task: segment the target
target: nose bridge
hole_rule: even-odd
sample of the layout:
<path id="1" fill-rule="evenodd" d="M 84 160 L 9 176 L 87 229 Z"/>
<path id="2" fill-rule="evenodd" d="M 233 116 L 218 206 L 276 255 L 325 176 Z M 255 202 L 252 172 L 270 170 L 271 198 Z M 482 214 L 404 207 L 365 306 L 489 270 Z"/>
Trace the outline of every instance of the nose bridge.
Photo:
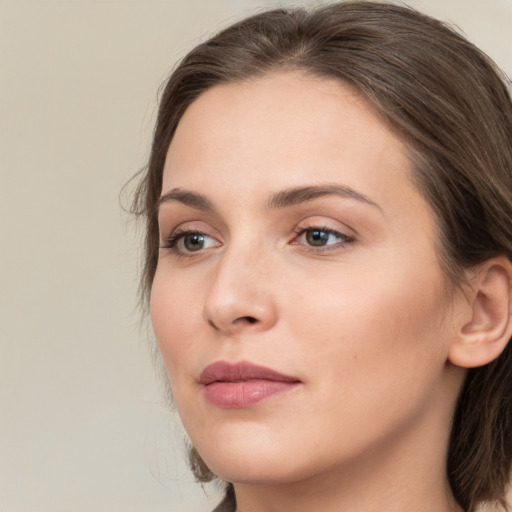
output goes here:
<path id="1" fill-rule="evenodd" d="M 268 328 L 276 321 L 276 306 L 273 300 L 270 260 L 264 251 L 254 243 L 241 243 L 237 242 L 226 246 L 223 254 L 219 257 L 204 305 L 204 315 L 206 320 L 218 330 L 229 333 L 245 328 L 262 330 Z"/>

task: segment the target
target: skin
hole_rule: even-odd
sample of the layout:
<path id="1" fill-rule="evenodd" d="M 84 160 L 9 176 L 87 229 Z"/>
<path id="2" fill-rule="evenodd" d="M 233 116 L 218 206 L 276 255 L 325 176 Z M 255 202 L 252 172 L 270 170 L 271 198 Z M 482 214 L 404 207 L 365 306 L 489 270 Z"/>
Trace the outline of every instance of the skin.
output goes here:
<path id="1" fill-rule="evenodd" d="M 155 334 L 167 369 L 177 409 L 194 446 L 215 474 L 234 483 L 240 512 L 289 510 L 300 511 L 458 511 L 444 473 L 450 422 L 465 371 L 448 362 L 450 348 L 458 337 L 459 304 L 466 300 L 449 289 L 436 252 L 436 220 L 428 204 L 411 182 L 411 167 L 400 140 L 353 90 L 338 82 L 283 71 L 245 83 L 217 86 L 204 93 L 184 114 L 169 149 L 164 171 L 162 195 L 178 190 L 200 194 L 211 204 L 209 209 L 174 195 L 160 204 L 159 221 L 162 246 L 152 290 L 151 313 Z M 292 390 L 243 409 L 221 409 L 209 403 L 197 378 L 206 365 L 219 361 L 249 361 L 298 378 L 301 383 Z M 329 194 L 292 204 L 269 207 L 269 198 L 286 189 L 326 185 L 350 188 L 351 194 Z M 189 230 L 203 232 L 204 245 L 197 247 L 182 235 Z M 325 246 L 311 246 L 313 228 L 326 232 Z M 173 234 L 179 237 L 170 248 L 167 239 Z"/>

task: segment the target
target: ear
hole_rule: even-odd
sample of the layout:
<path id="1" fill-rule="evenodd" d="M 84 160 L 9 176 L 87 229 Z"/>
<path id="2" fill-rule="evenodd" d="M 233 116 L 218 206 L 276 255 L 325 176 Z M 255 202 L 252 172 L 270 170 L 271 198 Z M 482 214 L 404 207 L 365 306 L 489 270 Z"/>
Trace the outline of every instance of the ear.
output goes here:
<path id="1" fill-rule="evenodd" d="M 473 269 L 470 289 L 465 298 L 461 297 L 461 302 L 464 311 L 460 316 L 460 324 L 457 328 L 457 335 L 450 347 L 448 359 L 453 364 L 461 367 L 468 368 L 483 366 L 497 358 L 505 348 L 512 334 L 511 307 L 512 263 L 505 257 L 498 257 L 489 260 Z"/>

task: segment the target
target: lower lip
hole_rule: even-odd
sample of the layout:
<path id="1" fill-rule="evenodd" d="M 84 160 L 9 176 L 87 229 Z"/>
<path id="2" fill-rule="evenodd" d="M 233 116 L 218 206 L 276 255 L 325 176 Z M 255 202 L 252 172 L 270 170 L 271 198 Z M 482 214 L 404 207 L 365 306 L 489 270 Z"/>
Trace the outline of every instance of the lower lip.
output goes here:
<path id="1" fill-rule="evenodd" d="M 220 408 L 230 409 L 231 408 L 246 408 L 257 404 L 271 397 L 291 390 L 297 386 L 298 382 L 275 381 L 263 379 L 256 379 L 240 382 L 223 382 L 217 381 L 205 386 L 205 395 L 208 401 Z"/>

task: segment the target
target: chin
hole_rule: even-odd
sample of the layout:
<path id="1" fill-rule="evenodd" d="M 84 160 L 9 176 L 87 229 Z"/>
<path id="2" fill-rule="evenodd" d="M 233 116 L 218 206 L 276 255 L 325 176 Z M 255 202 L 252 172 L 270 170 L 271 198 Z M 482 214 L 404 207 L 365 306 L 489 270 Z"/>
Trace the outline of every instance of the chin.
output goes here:
<path id="1" fill-rule="evenodd" d="M 208 467 L 220 478 L 226 481 L 237 484 L 266 485 L 285 484 L 300 481 L 307 477 L 307 472 L 301 473 L 296 466 L 294 460 L 294 468 L 288 467 L 285 461 L 268 461 L 254 458 L 243 460 L 231 458 L 221 461 L 217 460 Z"/>
<path id="2" fill-rule="evenodd" d="M 238 441 L 233 439 L 228 442 L 203 443 L 199 442 L 196 448 L 207 465 L 213 473 L 223 480 L 234 483 L 257 484 L 266 484 L 285 483 L 300 480 L 306 476 L 307 471 L 301 471 L 302 466 L 297 458 L 292 458 L 286 455 L 286 450 L 274 440 L 256 439 L 250 436 L 239 436 Z M 212 449 L 213 446 L 222 448 Z"/>

